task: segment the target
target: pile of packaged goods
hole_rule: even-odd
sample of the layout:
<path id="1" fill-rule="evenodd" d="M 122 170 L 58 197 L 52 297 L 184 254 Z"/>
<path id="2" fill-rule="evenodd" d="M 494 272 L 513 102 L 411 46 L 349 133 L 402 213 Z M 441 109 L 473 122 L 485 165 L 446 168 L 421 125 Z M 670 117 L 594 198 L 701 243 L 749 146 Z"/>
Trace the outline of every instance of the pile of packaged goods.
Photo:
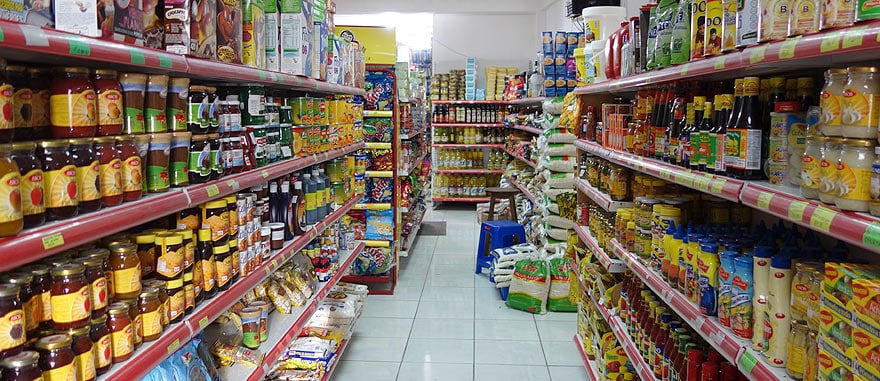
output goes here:
<path id="1" fill-rule="evenodd" d="M 351 228 L 355 240 L 394 241 L 394 209 L 380 210 L 366 209 L 368 210 L 352 210 L 342 219 Z M 377 275 L 387 273 L 395 264 L 393 253 L 393 242 L 386 247 L 368 247 L 362 250 L 351 266 L 351 274 L 356 276 L 367 275 Z"/>
<path id="2" fill-rule="evenodd" d="M 414 133 L 424 131 L 426 127 L 426 112 L 425 107 L 420 104 L 408 103 L 399 103 L 398 118 L 401 130 L 401 134 L 405 135 Z"/>
<path id="3" fill-rule="evenodd" d="M 555 32 L 545 31 L 542 34 L 542 54 L 539 58 L 543 64 L 544 84 L 543 82 L 544 91 L 547 97 L 562 97 L 573 91 L 576 86 L 584 85 L 592 82 L 578 81 L 578 79 L 592 78 L 585 75 L 579 76 L 575 64 L 575 56 L 578 51 L 583 51 L 587 43 L 592 42 L 592 37 L 588 42 L 584 32 Z M 599 57 L 595 57 L 597 67 Z"/>
<path id="4" fill-rule="evenodd" d="M 166 2 L 150 0 L 136 6 L 122 6 L 113 2 L 100 0 L 95 7 L 79 7 L 78 12 L 65 12 L 46 5 L 18 1 L 0 7 L 0 19 L 31 24 L 127 44 L 152 48 L 183 55 L 246 65 L 251 67 L 290 74 L 307 76 L 332 83 L 363 88 L 364 48 L 356 41 L 350 41 L 337 35 L 334 21 L 335 5 L 332 1 L 289 0 L 266 2 L 247 0 L 216 0 L 201 2 L 185 0 Z M 188 14 L 199 14 L 199 18 L 181 17 Z"/>
<path id="5" fill-rule="evenodd" d="M 487 79 L 485 99 L 488 100 L 496 100 L 500 101 L 504 99 L 505 92 L 508 81 L 508 76 L 512 76 L 518 73 L 518 69 L 515 67 L 502 67 L 488 66 L 486 69 L 486 81 Z"/>
<path id="6" fill-rule="evenodd" d="M 431 80 L 431 85 L 430 90 L 431 100 L 465 100 L 465 70 L 450 70 L 450 73 L 438 74 L 433 74 Z"/>
<path id="7" fill-rule="evenodd" d="M 368 291 L 368 286 L 341 282 L 332 288 L 326 299 L 318 306 L 315 312 L 287 349 L 273 366 L 269 378 L 273 380 L 322 380 L 340 360 L 344 347 L 350 339 L 354 326 L 362 311 Z"/>
<path id="8" fill-rule="evenodd" d="M 200 334 L 191 341 L 183 344 L 177 350 L 161 363 L 142 379 L 144 381 L 159 381 L 181 379 L 200 379 L 209 381 L 222 379 L 218 365 L 212 355 L 207 343 L 205 342 L 204 335 Z"/>
<path id="9" fill-rule="evenodd" d="M 413 140 L 405 140 L 400 142 L 400 147 L 401 151 L 398 155 L 398 170 L 403 171 L 407 173 L 411 172 L 415 169 L 420 167 L 427 157 L 429 147 L 425 144 L 425 140 L 419 139 L 415 139 Z"/>
<path id="10" fill-rule="evenodd" d="M 435 127 L 434 142 L 440 144 L 500 144 L 504 143 L 506 131 L 502 128 L 480 127 Z"/>
<path id="11" fill-rule="evenodd" d="M 502 123 L 507 113 L 505 107 L 499 104 L 448 104 L 439 104 L 433 106 L 432 123 L 453 124 L 489 124 Z"/>
<path id="12" fill-rule="evenodd" d="M 490 277 L 505 299 L 507 307 L 537 314 L 544 314 L 549 311 L 558 312 L 577 312 L 577 306 L 570 297 L 575 281 L 570 271 L 574 266 L 574 246 L 558 247 L 551 254 L 547 248 L 538 249 L 535 245 L 525 243 L 506 248 L 495 249 L 491 253 L 493 260 L 490 271 Z"/>

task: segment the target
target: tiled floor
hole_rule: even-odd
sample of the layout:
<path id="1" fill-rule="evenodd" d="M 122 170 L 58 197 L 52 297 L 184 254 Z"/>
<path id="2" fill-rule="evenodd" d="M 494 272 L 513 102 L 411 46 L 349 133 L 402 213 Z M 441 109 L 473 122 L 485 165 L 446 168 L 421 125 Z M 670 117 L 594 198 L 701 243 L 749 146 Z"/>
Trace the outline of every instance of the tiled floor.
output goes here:
<path id="1" fill-rule="evenodd" d="M 447 221 L 447 236 L 419 236 L 410 256 L 401 260 L 400 280 L 393 296 L 370 295 L 349 346 L 333 376 L 333 381 L 410 381 L 431 380 L 474 381 L 572 381 L 589 379 L 572 340 L 576 323 L 576 313 L 555 313 L 536 315 L 507 308 L 486 275 L 474 275 L 474 266 L 478 229 L 473 206 L 442 205 L 437 209 L 428 211 L 425 221 Z"/>

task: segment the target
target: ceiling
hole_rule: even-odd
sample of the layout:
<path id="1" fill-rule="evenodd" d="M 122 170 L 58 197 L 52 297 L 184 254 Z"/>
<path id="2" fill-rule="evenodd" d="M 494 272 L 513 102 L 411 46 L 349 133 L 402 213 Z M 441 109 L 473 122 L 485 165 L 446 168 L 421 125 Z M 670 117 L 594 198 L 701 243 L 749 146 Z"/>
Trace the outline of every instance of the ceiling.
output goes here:
<path id="1" fill-rule="evenodd" d="M 414 13 L 424 12 L 433 13 L 478 14 L 492 14 L 496 15 L 511 14 L 536 14 L 559 0 L 335 0 L 338 14 L 365 14 L 387 12 Z"/>

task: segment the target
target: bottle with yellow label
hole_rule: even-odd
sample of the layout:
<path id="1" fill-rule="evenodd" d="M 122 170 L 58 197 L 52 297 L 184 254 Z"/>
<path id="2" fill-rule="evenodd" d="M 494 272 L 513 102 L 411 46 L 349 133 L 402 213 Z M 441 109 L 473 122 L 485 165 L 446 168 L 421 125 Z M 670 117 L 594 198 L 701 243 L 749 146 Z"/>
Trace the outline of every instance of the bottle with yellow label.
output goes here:
<path id="1" fill-rule="evenodd" d="M 7 236 L 16 234 L 22 230 L 24 224 L 22 207 L 21 184 L 21 178 L 19 168 L 16 162 L 11 157 L 12 146 L 8 145 L 0 145 L 0 236 Z"/>
<path id="2" fill-rule="evenodd" d="M 847 138 L 872 139 L 877 139 L 877 127 L 880 120 L 880 76 L 877 67 L 849 67 L 847 71 L 847 81 L 841 93 L 841 135 Z"/>
<path id="3" fill-rule="evenodd" d="M 820 201 L 829 204 L 834 204 L 837 196 L 838 179 L 837 164 L 841 154 L 841 147 L 845 139 L 836 137 L 831 137 L 826 141 L 824 150 L 819 162 L 820 169 L 819 196 Z"/>
<path id="4" fill-rule="evenodd" d="M 874 148 L 874 140 L 860 139 L 846 139 L 843 144 L 837 165 L 838 177 L 837 187 L 838 195 L 835 199 L 835 205 L 844 210 L 865 212 L 869 211 L 871 196 L 871 188 L 872 166 L 875 159 Z"/>
<path id="5" fill-rule="evenodd" d="M 811 136 L 806 138 L 806 148 L 801 158 L 802 162 L 801 172 L 800 176 L 801 180 L 801 193 L 803 197 L 814 200 L 819 198 L 819 187 L 821 176 L 821 171 L 820 160 L 824 151 L 827 138 L 823 136 Z"/>
<path id="6" fill-rule="evenodd" d="M 73 339 L 67 334 L 64 333 L 47 336 L 42 338 L 37 341 L 34 346 L 39 355 L 44 379 L 48 381 L 61 380 L 76 380 L 79 378 L 75 354 L 72 347 Z"/>

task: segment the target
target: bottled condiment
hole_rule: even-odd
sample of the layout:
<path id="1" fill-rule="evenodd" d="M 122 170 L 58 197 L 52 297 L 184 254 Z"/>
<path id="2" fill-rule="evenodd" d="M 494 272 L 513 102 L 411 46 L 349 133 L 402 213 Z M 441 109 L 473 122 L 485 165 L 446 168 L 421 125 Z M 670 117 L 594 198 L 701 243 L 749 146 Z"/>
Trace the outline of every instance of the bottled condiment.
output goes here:
<path id="1" fill-rule="evenodd" d="M 147 190 L 152 193 L 155 192 L 166 192 L 170 187 L 170 182 L 169 169 L 172 135 L 169 133 L 156 133 L 150 135 L 149 149 L 146 158 L 146 176 Z"/>
<path id="2" fill-rule="evenodd" d="M 137 245 L 137 251 L 141 266 L 141 279 L 152 279 L 155 275 L 157 259 L 155 242 L 156 238 L 155 234 L 147 233 L 142 233 L 134 236 L 134 240 Z"/>
<path id="3" fill-rule="evenodd" d="M 95 359 L 94 344 L 90 336 L 91 326 L 86 326 L 65 331 L 72 339 L 72 347 L 75 357 L 77 380 L 88 381 L 93 381 L 96 377 L 96 364 Z"/>
<path id="4" fill-rule="evenodd" d="M 228 289 L 233 279 L 232 260 L 229 250 L 229 246 L 224 244 L 218 244 L 213 247 L 214 257 L 214 265 L 216 273 L 215 277 L 216 281 L 216 287 L 220 290 L 224 291 Z"/>
<path id="5" fill-rule="evenodd" d="M 65 67 L 55 71 L 50 89 L 50 119 L 52 127 L 52 134 L 54 138 L 71 138 L 94 137 L 97 131 L 97 109 L 96 94 L 89 77 L 89 69 L 82 67 Z"/>
<path id="6" fill-rule="evenodd" d="M 869 211 L 871 196 L 871 186 L 872 166 L 875 159 L 874 149 L 875 139 L 847 139 L 843 144 L 837 165 L 838 183 L 838 195 L 835 199 L 835 205 L 844 210 L 865 212 Z"/>
<path id="7" fill-rule="evenodd" d="M 745 339 L 753 339 L 753 310 L 752 305 L 754 289 L 753 286 L 753 261 L 752 257 L 744 256 L 735 258 L 735 265 L 736 271 L 733 276 L 732 287 L 731 314 L 731 328 L 736 336 Z"/>
<path id="8" fill-rule="evenodd" d="M 153 288 L 157 290 L 157 296 L 160 302 L 160 323 L 163 330 L 169 326 L 170 322 L 168 316 L 170 309 L 170 300 L 167 293 L 167 282 L 160 280 L 148 280 L 143 283 L 143 286 Z"/>
<path id="9" fill-rule="evenodd" d="M 117 73 L 115 70 L 103 69 L 98 69 L 93 72 L 92 81 L 97 97 L 97 136 L 108 136 L 121 135 L 123 128 L 123 111 L 124 107 L 123 102 L 121 85 L 117 79 Z"/>
<path id="10" fill-rule="evenodd" d="M 144 103 L 147 79 L 147 75 L 139 73 L 120 73 L 118 77 L 123 94 L 124 108 L 123 130 L 127 135 L 138 134 L 142 134 L 145 132 L 144 123 Z"/>
<path id="11" fill-rule="evenodd" d="M 12 113 L 1 123 L 6 124 L 12 122 L 14 130 L 6 129 L 9 136 L 6 142 L 14 141 L 25 141 L 32 140 L 36 138 L 33 128 L 33 119 L 34 115 L 32 102 L 34 94 L 30 86 L 30 79 L 25 66 L 17 65 L 6 66 L 6 75 L 8 82 L 0 86 L 0 97 L 4 100 L 3 104 L 11 104 L 12 108 Z"/>
<path id="12" fill-rule="evenodd" d="M 784 254 L 772 256 L 769 268 L 769 275 L 767 284 L 768 290 L 768 303 L 763 316 L 764 322 L 764 349 L 770 365 L 776 367 L 785 367 L 786 355 L 788 350 L 787 346 L 791 320 L 791 307 L 792 259 Z M 758 283 L 756 270 L 756 292 Z M 755 262 L 760 262 L 757 258 Z"/>
<path id="13" fill-rule="evenodd" d="M 134 350 L 133 325 L 128 312 L 129 308 L 126 304 L 117 302 L 108 306 L 107 325 L 110 332 L 112 355 L 112 361 L 114 364 L 128 360 L 131 356 Z"/>
<path id="14" fill-rule="evenodd" d="M 157 234 L 155 242 L 157 251 L 156 273 L 161 280 L 169 280 L 174 278 L 178 278 L 184 269 L 186 250 L 183 245 L 183 236 L 176 232 Z"/>
<path id="15" fill-rule="evenodd" d="M 727 136 L 728 141 L 739 143 L 737 144 L 728 144 L 728 155 L 725 160 L 728 174 L 738 179 L 759 179 L 763 176 L 762 169 L 762 146 L 761 141 L 763 136 L 766 132 L 767 126 L 762 124 L 762 119 L 760 115 L 759 90 L 759 79 L 755 77 L 745 77 L 743 81 L 743 94 L 740 113 L 734 128 L 728 127 Z"/>
<path id="16" fill-rule="evenodd" d="M 114 294 L 116 299 L 128 299 L 135 298 L 139 295 L 141 288 L 141 264 L 140 259 L 137 253 L 137 246 L 132 243 L 123 243 L 110 246 L 110 253 L 109 263 L 113 274 L 113 282 Z"/>
<path id="17" fill-rule="evenodd" d="M 102 206 L 115 206 L 123 203 L 122 164 L 115 143 L 115 137 L 99 137 L 94 139 L 94 150 L 99 166 L 99 178 Z"/>
<path id="18" fill-rule="evenodd" d="M 107 315 L 104 314 L 91 319 L 91 324 L 89 336 L 94 344 L 95 354 L 95 368 L 98 375 L 106 373 L 112 367 L 112 350 L 110 329 L 107 326 Z"/>
<path id="19" fill-rule="evenodd" d="M 38 339 L 34 346 L 39 354 L 39 365 L 43 372 L 43 380 L 48 381 L 55 381 L 78 380 L 78 376 L 76 362 L 76 356 L 72 347 L 72 338 L 66 334 L 55 334 Z"/>
<path id="20" fill-rule="evenodd" d="M 42 165 L 39 160 L 35 155 L 35 151 L 36 145 L 32 142 L 21 142 L 12 144 L 12 158 L 18 166 L 21 180 L 20 184 L 22 211 L 25 228 L 35 227 L 44 224 L 46 218 L 44 202 L 43 179 Z"/>
<path id="21" fill-rule="evenodd" d="M 100 258 L 102 262 L 102 268 L 106 278 L 108 293 L 108 300 L 113 300 L 115 297 L 115 289 L 113 283 L 113 273 L 112 269 L 110 265 L 110 255 L 109 251 L 102 250 L 98 251 L 91 252 L 87 255 Z"/>
<path id="22" fill-rule="evenodd" d="M 7 381 L 28 381 L 43 380 L 42 371 L 39 366 L 39 353 L 32 351 L 25 351 L 15 355 L 6 357 L 0 360 L 0 378 Z"/>
<path id="23" fill-rule="evenodd" d="M 169 131 L 187 131 L 187 117 L 190 79 L 181 77 L 173 77 L 169 79 L 166 111 L 167 123 L 167 127 Z"/>
<path id="24" fill-rule="evenodd" d="M 201 258 L 201 266 L 203 277 L 204 290 L 203 291 L 205 299 L 210 299 L 217 293 L 215 275 L 216 277 L 215 266 L 214 247 L 213 242 L 211 239 L 211 233 L 209 229 L 199 229 L 198 234 L 199 238 L 197 248 L 197 256 Z"/>
<path id="25" fill-rule="evenodd" d="M 804 320 L 794 320 L 791 324 L 791 328 L 786 346 L 787 356 L 785 363 L 786 373 L 795 380 L 803 380 L 807 360 L 806 355 L 810 332 Z"/>
<path id="26" fill-rule="evenodd" d="M 168 315 L 169 323 L 173 324 L 181 322 L 183 320 L 185 313 L 185 296 L 182 275 L 167 281 L 167 293 L 169 300 L 169 306 Z"/>
<path id="27" fill-rule="evenodd" d="M 880 120 L 880 104 L 874 103 L 880 93 L 880 78 L 877 73 L 879 68 L 873 67 L 849 67 L 847 71 L 847 81 L 842 90 L 840 99 L 842 107 L 840 118 L 841 125 L 840 132 L 844 138 L 869 139 L 873 140 L 877 139 L 877 127 Z"/>
<path id="28" fill-rule="evenodd" d="M 99 162 L 92 144 L 92 138 L 70 139 L 70 155 L 73 163 L 76 167 L 78 206 L 80 213 L 100 210 L 102 206 L 100 184 L 100 171 Z"/>
<path id="29" fill-rule="evenodd" d="M 190 184 L 200 184 L 209 181 L 213 168 L 213 164 L 211 156 L 211 150 L 208 135 L 192 135 L 189 149 L 188 174 Z"/>
<path id="30" fill-rule="evenodd" d="M 133 351 L 140 347 L 143 342 L 143 339 L 141 335 L 142 320 L 138 306 L 138 302 L 137 297 L 133 299 L 119 299 L 118 302 L 126 306 L 128 315 L 132 326 L 132 331 Z"/>
<path id="31" fill-rule="evenodd" d="M 55 330 L 64 330 L 86 326 L 91 316 L 90 286 L 85 276 L 85 267 L 79 264 L 69 263 L 54 268 L 52 272 L 53 282 L 51 300 L 53 316 L 53 322 Z"/>
<path id="32" fill-rule="evenodd" d="M 837 165 L 840 158 L 842 145 L 846 140 L 842 138 L 833 137 L 826 140 L 825 147 L 819 162 L 820 169 L 819 200 L 828 204 L 834 204 L 839 191 L 838 186 L 838 178 Z"/>
<path id="33" fill-rule="evenodd" d="M 18 285 L 10 284 L 0 284 L 0 317 L 5 328 L 0 333 L 0 358 L 2 358 L 20 353 L 26 342 L 25 317 L 22 303 L 19 298 L 20 288 Z"/>
<path id="34" fill-rule="evenodd" d="M 143 190 L 143 161 L 134 143 L 134 139 L 130 136 L 119 136 L 115 138 L 118 157 L 121 165 L 120 171 L 123 194 L 124 201 L 133 201 L 137 200 L 141 197 Z"/>
<path id="35" fill-rule="evenodd" d="M 32 290 L 40 296 L 40 326 L 43 328 L 50 328 L 52 324 L 51 295 L 51 291 L 53 283 L 50 272 L 50 267 L 42 264 L 34 264 L 23 268 L 24 271 L 29 271 L 33 276 Z"/>
<path id="36" fill-rule="evenodd" d="M 85 276 L 90 285 L 90 296 L 92 312 L 92 317 L 96 317 L 105 314 L 107 305 L 109 304 L 108 291 L 108 287 L 102 264 L 102 258 L 98 256 L 89 256 L 90 252 L 85 252 L 80 260 L 85 268 Z M 93 251 L 107 252 L 109 254 L 108 250 L 104 249 L 94 249 Z"/>
<path id="37" fill-rule="evenodd" d="M 163 330 L 162 317 L 164 310 L 158 295 L 159 291 L 155 288 L 149 287 L 143 287 L 138 298 L 138 307 L 141 318 L 140 334 L 144 342 L 149 342 L 158 339 Z"/>
<path id="38" fill-rule="evenodd" d="M 161 74 L 150 74 L 147 79 L 144 106 L 144 119 L 146 132 L 151 133 L 160 133 L 167 131 L 167 118 L 166 111 L 168 90 L 169 76 Z"/>
<path id="39" fill-rule="evenodd" d="M 40 142 L 41 149 L 37 150 L 39 158 L 43 166 L 43 183 L 45 194 L 45 207 L 48 220 L 56 220 L 69 218 L 78 215 L 77 172 L 70 155 L 67 150 L 68 142 L 61 140 Z"/>

